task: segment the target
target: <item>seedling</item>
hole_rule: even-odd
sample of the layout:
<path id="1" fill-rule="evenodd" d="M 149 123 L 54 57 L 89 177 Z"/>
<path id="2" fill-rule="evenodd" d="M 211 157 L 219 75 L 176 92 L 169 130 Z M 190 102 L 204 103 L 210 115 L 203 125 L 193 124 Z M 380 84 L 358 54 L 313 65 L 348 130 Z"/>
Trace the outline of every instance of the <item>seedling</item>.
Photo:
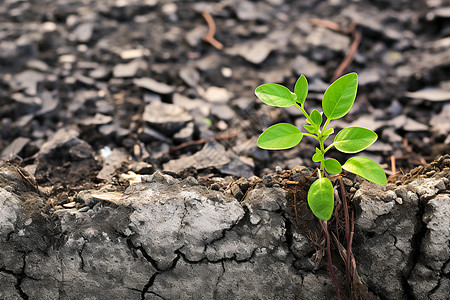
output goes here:
<path id="1" fill-rule="evenodd" d="M 299 144 L 304 136 L 312 137 L 318 141 L 319 145 L 316 149 L 316 153 L 312 157 L 312 161 L 320 164 L 318 178 L 310 187 L 307 198 L 308 204 L 315 216 L 321 220 L 326 221 L 331 218 L 334 207 L 334 195 L 332 183 L 326 174 L 341 174 L 342 169 L 360 176 L 379 185 L 386 185 L 387 179 L 383 170 L 376 162 L 364 157 L 353 157 L 349 159 L 342 165 L 335 159 L 325 157 L 326 153 L 333 147 L 344 153 L 357 153 L 365 149 L 374 143 L 378 137 L 374 131 L 366 128 L 353 126 L 340 130 L 336 135 L 333 142 L 325 148 L 324 142 L 334 133 L 334 128 L 328 128 L 330 121 L 344 117 L 352 107 L 356 97 L 358 78 L 357 73 L 350 73 L 339 78 L 328 87 L 322 99 L 322 113 L 315 109 L 308 114 L 304 106 L 308 91 L 308 83 L 304 74 L 299 77 L 292 92 L 284 86 L 277 84 L 264 84 L 256 88 L 255 93 L 258 98 L 269 106 L 282 107 L 296 106 L 304 115 L 308 124 L 303 126 L 307 133 L 303 133 L 296 126 L 286 123 L 275 124 L 263 132 L 258 139 L 257 144 L 261 149 L 276 150 L 289 149 Z"/>
<path id="2" fill-rule="evenodd" d="M 278 107 L 287 107 L 296 106 L 304 115 L 308 124 L 303 126 L 307 133 L 302 133 L 299 128 L 287 123 L 281 123 L 273 125 L 263 132 L 258 139 L 257 144 L 261 149 L 276 150 L 289 149 L 299 144 L 304 136 L 312 137 L 318 141 L 319 145 L 312 157 L 312 161 L 320 164 L 317 180 L 310 186 L 307 197 L 308 204 L 314 215 L 318 218 L 325 234 L 327 246 L 327 257 L 330 275 L 335 286 L 338 300 L 340 300 L 340 289 L 334 274 L 334 268 L 331 257 L 330 238 L 327 227 L 327 221 L 332 217 L 334 206 L 334 197 L 333 186 L 326 174 L 341 174 L 342 169 L 360 176 L 377 184 L 386 185 L 387 179 L 383 169 L 376 163 L 368 158 L 362 157 L 353 157 L 349 159 L 342 165 L 334 158 L 325 158 L 325 154 L 333 147 L 344 153 L 358 153 L 373 144 L 377 139 L 377 134 L 369 129 L 354 126 L 343 129 L 337 133 L 332 143 L 325 148 L 324 142 L 334 133 L 334 128 L 328 128 L 330 121 L 341 118 L 347 114 L 353 105 L 356 97 L 358 78 L 357 73 L 350 73 L 339 78 L 328 87 L 322 99 L 322 113 L 315 109 L 308 114 L 304 106 L 308 90 L 308 83 L 304 75 L 299 76 L 292 93 L 287 87 L 276 84 L 264 84 L 256 88 L 255 93 L 258 98 L 268 105 Z M 348 253 L 351 248 L 351 235 L 347 239 Z M 346 269 L 350 274 L 350 255 L 347 261 Z M 346 232 L 348 227 L 346 221 Z M 324 115 L 326 119 L 324 124 Z"/>

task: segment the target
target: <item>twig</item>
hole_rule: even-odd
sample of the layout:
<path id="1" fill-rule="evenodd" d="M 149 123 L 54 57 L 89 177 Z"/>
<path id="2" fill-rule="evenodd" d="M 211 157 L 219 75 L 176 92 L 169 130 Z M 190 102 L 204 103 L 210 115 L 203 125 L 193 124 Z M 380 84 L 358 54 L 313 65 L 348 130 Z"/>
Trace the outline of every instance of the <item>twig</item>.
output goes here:
<path id="1" fill-rule="evenodd" d="M 335 31 L 339 31 L 346 34 L 351 34 L 353 38 L 351 45 L 344 58 L 344 59 L 335 71 L 333 75 L 332 80 L 333 81 L 340 77 L 347 67 L 350 65 L 354 58 L 354 56 L 361 41 L 362 37 L 361 33 L 356 30 L 356 23 L 352 22 L 348 28 L 342 29 L 337 23 L 327 20 L 314 18 L 310 21 L 312 25 L 322 26 Z"/>
<path id="2" fill-rule="evenodd" d="M 216 140 L 216 141 L 220 140 L 229 139 L 237 136 L 238 132 L 239 131 L 235 131 L 228 134 L 225 134 L 197 140 L 189 141 L 176 146 L 170 148 L 168 152 L 170 153 L 174 151 L 176 151 L 189 146 L 203 144 L 209 141 Z"/>
<path id="3" fill-rule="evenodd" d="M 311 24 L 314 25 L 325 27 L 335 31 L 339 31 L 341 30 L 339 25 L 337 23 L 327 20 L 320 19 L 316 18 L 312 18 L 310 21 Z"/>
<path id="4" fill-rule="evenodd" d="M 202 15 L 207 23 L 209 29 L 207 34 L 203 36 L 203 40 L 209 43 L 214 47 L 219 50 L 223 50 L 223 44 L 216 40 L 214 37 L 216 30 L 215 22 L 214 21 L 210 13 L 204 11 L 203 10 Z"/>
<path id="5" fill-rule="evenodd" d="M 333 75 L 333 77 L 332 81 L 333 81 L 340 77 L 347 67 L 350 65 L 354 58 L 354 56 L 356 52 L 361 41 L 362 37 L 361 33 L 355 29 L 354 28 L 352 32 L 353 40 L 353 41 L 344 59 L 338 67 Z M 355 25 L 352 27 L 356 27 Z"/>
<path id="6" fill-rule="evenodd" d="M 392 174 L 396 174 L 396 162 L 395 158 L 396 159 L 394 155 L 391 155 L 390 159 L 391 161 L 391 168 Z"/>

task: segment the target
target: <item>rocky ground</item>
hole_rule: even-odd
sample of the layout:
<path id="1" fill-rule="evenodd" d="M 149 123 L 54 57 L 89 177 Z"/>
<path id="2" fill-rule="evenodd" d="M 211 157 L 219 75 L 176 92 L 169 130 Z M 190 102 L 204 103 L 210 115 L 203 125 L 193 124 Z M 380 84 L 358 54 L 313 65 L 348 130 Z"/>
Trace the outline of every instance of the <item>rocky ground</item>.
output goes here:
<path id="1" fill-rule="evenodd" d="M 305 121 L 297 110 L 268 107 L 258 100 L 253 92 L 258 85 L 269 82 L 284 84 L 291 88 L 300 74 L 307 75 L 310 89 L 306 105 L 308 111 L 320 107 L 321 96 L 333 79 L 348 72 L 357 72 L 359 76 L 359 91 L 354 107 L 344 119 L 331 122 L 336 131 L 351 124 L 372 128 L 380 139 L 363 154 L 381 164 L 393 183 L 406 186 L 419 177 L 433 177 L 440 169 L 426 164 L 450 152 L 450 4 L 447 0 L 396 1 L 340 0 L 318 1 L 299 1 L 277 0 L 255 1 L 230 0 L 216 1 L 114 0 L 43 0 L 27 1 L 5 0 L 0 5 L 0 161 L 27 182 L 20 190 L 39 192 L 43 204 L 23 208 L 60 216 L 73 210 L 82 214 L 93 213 L 98 202 L 82 196 L 90 190 L 125 192 L 134 177 L 160 171 L 178 180 L 193 178 L 199 183 L 219 192 L 228 192 L 238 200 L 243 200 L 247 191 L 262 178 L 264 185 L 279 178 L 276 184 L 286 186 L 283 180 L 296 179 L 291 170 L 298 166 L 315 167 L 311 160 L 316 145 L 305 138 L 300 146 L 287 151 L 267 151 L 256 148 L 256 139 L 263 130 L 277 122 L 288 122 L 301 126 Z M 414 237 L 413 246 L 405 250 L 393 242 L 404 254 L 403 277 L 395 277 L 401 286 L 400 293 L 419 299 L 426 294 L 431 295 L 447 284 L 435 281 L 448 275 L 446 264 L 419 265 L 423 233 L 418 224 L 404 234 Z M 239 254 L 245 262 L 249 253 L 218 254 L 203 251 L 187 254 L 177 245 L 176 251 L 166 250 L 161 256 L 167 265 L 152 265 L 133 287 L 142 298 L 160 272 L 178 260 L 192 272 L 190 261 L 202 260 L 204 270 L 218 274 L 211 263 L 235 257 L 230 263 L 239 265 Z M 0 275 L 8 277 L 17 288 L 25 277 L 23 268 L 0 264 Z M 362 270 L 365 284 L 369 281 L 371 293 L 385 299 L 397 299 L 394 290 L 383 290 L 381 281 L 371 282 Z M 136 256 L 148 262 L 146 242 L 125 238 L 131 248 L 117 251 L 139 252 Z M 422 221 L 428 196 L 407 214 L 424 228 L 431 221 Z M 428 287 L 415 290 L 413 282 L 422 280 L 427 270 L 433 274 Z M 232 228 L 244 218 L 241 211 L 226 221 L 226 228 Z M 371 223 L 363 223 L 358 226 L 376 236 L 387 234 L 373 230 Z M 83 241 L 66 249 L 74 255 L 83 251 Z M 279 272 L 292 272 L 290 260 L 299 259 L 289 256 Z M 286 209 L 290 218 L 294 218 L 294 205 L 288 201 Z M 346 156 L 330 150 L 330 155 L 344 163 Z M 303 283 L 317 280 L 302 274 Z M 28 292 L 21 288 L 16 290 L 24 299 Z M 275 238 L 277 246 L 285 243 L 280 236 Z M 371 251 L 361 243 L 363 256 Z M 193 243 L 201 248 L 206 246 L 194 239 Z M 219 223 L 214 231 L 226 230 Z M 213 232 L 210 241 L 220 239 Z M 405 177 L 398 175 L 415 169 Z M 31 279 L 38 275 L 26 272 Z M 390 195 L 384 202 L 391 203 Z M 361 265 L 368 270 L 373 266 Z"/>
<path id="2" fill-rule="evenodd" d="M 296 110 L 267 107 L 254 96 L 253 91 L 260 84 L 270 82 L 282 83 L 292 88 L 298 76 L 305 73 L 309 81 L 310 89 L 306 107 L 309 111 L 320 106 L 321 95 L 335 75 L 354 71 L 359 74 L 359 93 L 354 107 L 343 120 L 331 122 L 336 130 L 351 124 L 369 127 L 378 133 L 380 140 L 364 153 L 383 165 L 388 174 L 392 171 L 391 162 L 395 160 L 395 170 L 405 172 L 449 152 L 450 108 L 448 101 L 450 97 L 449 13 L 445 1 L 315 1 L 268 0 L 255 2 L 230 0 L 215 2 L 147 0 L 143 1 L 7 1 L 0 6 L 0 151 L 2 159 L 19 162 L 37 177 L 39 185 L 53 189 L 54 194 L 73 196 L 66 188 L 114 179 L 118 168 L 144 174 L 158 170 L 178 172 L 192 166 L 205 175 L 218 177 L 263 175 L 279 166 L 283 169 L 291 169 L 298 165 L 310 166 L 316 144 L 306 139 L 301 146 L 288 151 L 267 151 L 256 148 L 256 138 L 268 126 L 280 121 L 301 125 L 305 120 Z M 203 40 L 209 29 L 203 12 L 207 12 L 215 25 L 215 38 L 221 45 Z M 341 154 L 330 152 L 340 160 L 346 159 Z M 349 63 L 339 67 L 348 54 Z"/>

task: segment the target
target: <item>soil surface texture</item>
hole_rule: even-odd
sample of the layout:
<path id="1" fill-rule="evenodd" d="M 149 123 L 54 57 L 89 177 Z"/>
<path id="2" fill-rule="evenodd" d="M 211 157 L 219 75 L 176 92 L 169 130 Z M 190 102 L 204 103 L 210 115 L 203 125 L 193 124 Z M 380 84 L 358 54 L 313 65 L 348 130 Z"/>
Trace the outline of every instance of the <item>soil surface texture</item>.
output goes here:
<path id="1" fill-rule="evenodd" d="M 0 2 L 0 208 L 0 251 L 0 299 L 75 299 L 80 287 L 84 298 L 97 293 L 96 286 L 108 290 L 103 299 L 179 299 L 177 284 L 193 299 L 244 299 L 256 294 L 258 299 L 330 299 L 336 294 L 326 267 L 323 231 L 306 206 L 306 192 L 314 177 L 315 141 L 304 137 L 300 146 L 281 151 L 266 151 L 255 146 L 258 136 L 271 125 L 284 121 L 302 128 L 306 118 L 295 108 L 278 108 L 265 105 L 253 95 L 256 87 L 264 83 L 280 83 L 292 89 L 301 73 L 308 78 L 309 90 L 305 110 L 321 109 L 322 95 L 333 80 L 351 71 L 359 74 L 359 88 L 354 106 L 344 118 L 330 123 L 336 132 L 347 126 L 364 126 L 378 133 L 378 140 L 361 154 L 381 164 L 389 178 L 388 188 L 377 188 L 350 174 L 332 179 L 336 187 L 336 212 L 329 224 L 335 238 L 333 253 L 342 260 L 337 276 L 345 295 L 357 299 L 446 299 L 450 285 L 449 266 L 450 68 L 450 2 L 446 0 L 388 1 L 350 0 L 304 1 L 276 0 L 253 1 L 247 0 L 193 1 L 142 0 L 4 0 Z M 350 156 L 331 149 L 328 154 L 343 163 Z M 345 243 L 351 231 L 354 235 L 353 248 Z M 129 276 L 120 275 L 122 258 Z M 350 206 L 345 210 L 339 196 L 349 200 Z M 189 280 L 195 274 L 204 274 L 194 282 Z M 67 281 L 81 280 L 80 286 Z"/>

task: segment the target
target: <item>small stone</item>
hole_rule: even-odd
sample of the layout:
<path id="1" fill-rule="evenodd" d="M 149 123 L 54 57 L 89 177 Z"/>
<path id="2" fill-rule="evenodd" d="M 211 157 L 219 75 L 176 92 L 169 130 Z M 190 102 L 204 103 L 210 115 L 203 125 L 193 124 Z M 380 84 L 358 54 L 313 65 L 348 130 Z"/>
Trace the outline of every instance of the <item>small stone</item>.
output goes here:
<path id="1" fill-rule="evenodd" d="M 168 135 L 171 135 L 183 128 L 187 123 L 192 121 L 193 118 L 187 111 L 180 107 L 173 104 L 169 104 L 160 102 L 152 102 L 147 104 L 145 108 L 142 116 L 143 120 L 149 123 L 153 127 L 157 129 L 162 131 Z"/>
<path id="2" fill-rule="evenodd" d="M 24 89 L 25 94 L 29 95 L 30 96 L 36 96 L 38 91 L 37 89 L 38 83 L 42 82 L 45 78 L 45 74 L 32 70 L 27 70 L 20 73 L 13 77 L 12 86 L 15 89 Z"/>
<path id="3" fill-rule="evenodd" d="M 189 122 L 187 125 L 178 132 L 173 135 L 173 139 L 177 142 L 181 143 L 189 141 L 192 141 L 194 133 L 195 127 L 194 129 L 194 124 L 193 122 Z"/>
<path id="4" fill-rule="evenodd" d="M 89 42 L 91 40 L 94 30 L 94 24 L 92 23 L 85 23 L 78 25 L 74 31 L 73 30 L 74 40 L 83 43 Z"/>
<path id="5" fill-rule="evenodd" d="M 124 162 L 128 160 L 128 155 L 124 150 L 120 149 L 114 149 L 110 154 L 104 157 L 103 167 L 99 173 L 97 174 L 97 178 L 104 180 L 110 180 L 118 168 L 121 167 Z"/>
<path id="6" fill-rule="evenodd" d="M 211 109 L 211 114 L 220 119 L 228 122 L 235 118 L 236 116 L 235 112 L 227 105 L 223 104 L 218 104 L 220 105 L 213 105 Z"/>
<path id="7" fill-rule="evenodd" d="M 192 87 L 196 87 L 198 84 L 200 77 L 199 73 L 193 68 L 189 67 L 184 67 L 179 71 L 179 75 L 182 80 L 188 85 Z"/>
<path id="8" fill-rule="evenodd" d="M 228 103 L 232 96 L 232 93 L 227 90 L 227 89 L 214 86 L 210 86 L 212 87 L 207 88 L 207 90 L 202 93 L 202 96 L 208 101 L 212 103 Z"/>
<path id="9" fill-rule="evenodd" d="M 134 81 L 132 82 L 139 87 L 144 88 L 157 93 L 160 94 L 170 94 L 174 92 L 175 88 L 175 87 L 162 83 L 150 78 L 140 78 L 132 80 Z"/>
<path id="10" fill-rule="evenodd" d="M 132 49 L 124 50 L 120 52 L 120 56 L 123 60 L 127 60 L 132 59 L 141 58 L 145 56 L 149 56 L 150 54 L 150 50 L 145 48 L 140 48 L 142 49 Z"/>
<path id="11" fill-rule="evenodd" d="M 315 27 L 306 39 L 306 44 L 310 47 L 311 57 L 316 61 L 322 62 L 334 58 L 336 53 L 342 54 L 345 53 L 350 45 L 350 38 L 347 36 L 330 30 L 324 27 L 318 26 L 320 27 Z"/>
<path id="12" fill-rule="evenodd" d="M 242 57 L 249 62 L 255 64 L 259 64 L 263 62 L 268 57 L 272 50 L 277 49 L 278 45 L 271 41 L 267 39 L 262 40 L 249 42 L 243 44 L 239 44 L 230 48 L 226 49 L 225 52 L 230 55 L 238 55 Z"/>
<path id="13" fill-rule="evenodd" d="M 171 160 L 167 163 L 163 164 L 164 169 L 176 172 L 178 172 L 189 167 L 194 167 L 197 169 L 204 169 L 210 167 L 214 167 L 218 168 L 230 162 L 230 158 L 225 150 L 224 146 L 214 141 L 210 141 L 204 146 L 202 150 L 192 155 L 188 156 L 183 156 L 178 159 Z"/>
<path id="14" fill-rule="evenodd" d="M 385 128 L 382 132 L 382 139 L 389 142 L 390 143 L 401 143 L 403 139 L 400 135 L 396 133 L 394 128 Z"/>
<path id="15" fill-rule="evenodd" d="M 83 119 L 78 123 L 83 125 L 90 126 L 101 125 L 110 123 L 113 119 L 111 116 L 105 115 L 98 113 L 93 117 L 91 117 Z"/>
<path id="16" fill-rule="evenodd" d="M 438 114 L 432 117 L 430 121 L 430 125 L 432 126 L 432 131 L 437 134 L 443 136 L 447 136 L 447 140 L 450 135 L 450 103 L 444 105 L 441 112 Z"/>
<path id="17" fill-rule="evenodd" d="M 239 158 L 238 156 L 231 152 L 230 154 L 229 152 L 230 162 L 226 164 L 222 167 L 220 168 L 220 172 L 226 174 L 234 176 L 236 176 L 244 178 L 248 178 L 254 175 L 253 168 L 253 167 L 249 165 Z"/>
<path id="18" fill-rule="evenodd" d="M 13 142 L 6 147 L 3 151 L 1 151 L 0 159 L 4 160 L 8 160 L 13 158 L 17 156 L 24 147 L 30 142 L 30 138 L 21 137 L 17 137 L 17 138 L 13 140 Z"/>
<path id="19" fill-rule="evenodd" d="M 376 68 L 369 68 L 371 69 L 366 69 L 359 73 L 358 76 L 358 82 L 359 86 L 364 87 L 370 85 L 375 85 L 380 83 L 382 75 L 380 70 Z"/>
<path id="20" fill-rule="evenodd" d="M 144 61 L 138 59 L 130 62 L 126 64 L 119 64 L 114 67 L 113 72 L 113 76 L 117 78 L 131 78 L 139 76 L 139 72 L 147 68 L 147 63 Z"/>
<path id="21" fill-rule="evenodd" d="M 427 88 L 413 92 L 407 92 L 405 95 L 410 98 L 416 99 L 420 99 L 428 101 L 437 102 L 447 101 L 450 100 L 450 91 L 436 88 Z"/>
<path id="22" fill-rule="evenodd" d="M 171 140 L 167 137 L 159 132 L 149 127 L 145 127 L 137 133 L 139 133 L 139 138 L 142 142 L 147 143 L 149 143 L 155 141 L 160 141 L 166 143 L 171 143 Z"/>
<path id="23" fill-rule="evenodd" d="M 196 27 L 188 32 L 185 36 L 185 38 L 188 44 L 192 47 L 197 47 L 200 43 L 202 41 L 202 37 L 207 34 L 208 30 L 207 26 L 196 26 Z"/>
<path id="24" fill-rule="evenodd" d="M 321 67 L 314 62 L 307 58 L 301 55 L 298 55 L 295 59 L 292 64 L 293 69 L 297 75 L 298 76 L 302 75 L 302 74 L 306 76 L 309 82 L 317 77 L 320 78 L 324 78 L 325 76 L 325 71 L 323 67 Z"/>

